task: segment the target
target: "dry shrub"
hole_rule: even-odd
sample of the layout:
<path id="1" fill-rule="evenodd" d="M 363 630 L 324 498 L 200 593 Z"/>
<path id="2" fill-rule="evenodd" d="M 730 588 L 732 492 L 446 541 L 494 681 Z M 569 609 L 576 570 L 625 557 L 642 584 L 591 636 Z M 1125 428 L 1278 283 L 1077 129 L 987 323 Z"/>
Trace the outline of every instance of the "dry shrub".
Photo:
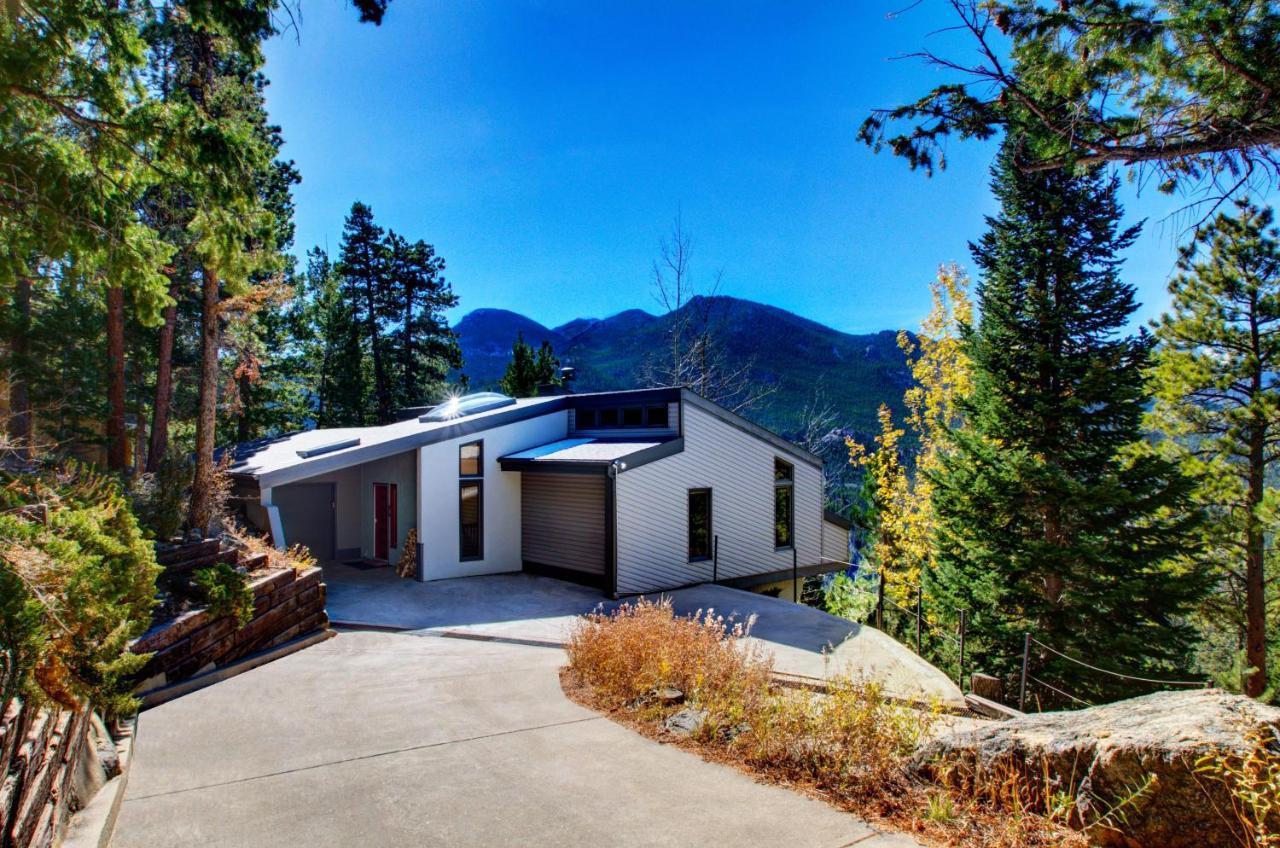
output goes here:
<path id="1" fill-rule="evenodd" d="M 1203 779 L 1224 784 L 1229 792 L 1231 809 L 1217 811 L 1231 824 L 1239 845 L 1260 848 L 1280 848 L 1280 737 L 1272 731 L 1267 738 L 1258 735 L 1251 739 L 1247 754 L 1222 750 L 1201 757 L 1196 764 L 1196 774 Z M 1211 800 L 1215 793 L 1206 793 Z"/>
<path id="2" fill-rule="evenodd" d="M 846 677 L 829 679 L 825 695 L 802 690 L 778 691 L 752 719 L 750 732 L 735 741 L 749 764 L 794 781 L 812 782 L 832 796 L 846 801 L 877 796 L 896 796 L 907 791 L 910 781 L 906 762 L 936 720 L 936 712 L 926 712 L 886 698 L 880 683 Z"/>
<path id="3" fill-rule="evenodd" d="M 744 639 L 751 622 L 731 623 L 709 610 L 685 617 L 676 617 L 668 600 L 656 603 L 643 599 L 635 603 L 622 605 L 610 614 L 596 613 L 579 619 L 566 642 L 571 672 L 594 693 L 601 706 L 611 710 L 631 706 L 657 707 L 652 695 L 665 686 L 679 689 L 690 703 L 709 712 L 704 728 L 709 733 L 741 723 L 768 698 L 772 661 Z"/>
<path id="4" fill-rule="evenodd" d="M 253 533 L 238 526 L 230 526 L 224 530 L 224 535 L 239 549 L 246 555 L 251 556 L 266 554 L 263 570 L 276 570 L 290 568 L 300 572 L 315 566 L 317 562 L 306 546 L 297 543 L 284 551 L 274 547 L 266 537 Z"/>
<path id="5" fill-rule="evenodd" d="M 911 755 L 941 719 L 938 709 L 924 709 L 889 699 L 877 682 L 843 677 L 829 679 L 823 692 L 781 687 L 773 682 L 771 657 L 756 643 L 745 639 L 751 622 L 730 625 L 711 611 L 676 618 L 669 602 L 637 601 L 608 614 L 597 613 L 578 620 L 566 644 L 570 663 L 565 676 L 566 691 L 591 706 L 611 711 L 644 733 L 666 739 L 662 722 L 669 714 L 689 707 L 707 712 L 702 728 L 683 742 L 713 760 L 729 763 L 791 786 L 814 792 L 846 809 L 924 835 L 940 844 L 987 848 L 1040 848 L 1044 846 L 1084 846 L 1086 838 L 1023 803 L 1015 808 L 1001 804 L 1001 793 L 1021 791 L 1015 785 L 998 790 L 969 785 L 969 796 L 960 791 L 960 778 L 931 785 L 910 773 Z M 664 687 L 674 687 L 686 695 L 686 704 L 674 704 L 654 696 Z"/>

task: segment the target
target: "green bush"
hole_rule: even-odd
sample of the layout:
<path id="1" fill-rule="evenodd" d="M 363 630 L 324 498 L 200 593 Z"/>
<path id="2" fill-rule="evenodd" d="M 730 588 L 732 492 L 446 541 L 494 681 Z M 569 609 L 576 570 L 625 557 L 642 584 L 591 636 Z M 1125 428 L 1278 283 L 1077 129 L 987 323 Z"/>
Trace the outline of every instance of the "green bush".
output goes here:
<path id="1" fill-rule="evenodd" d="M 70 709 L 90 703 L 108 716 L 128 713 L 137 706 L 132 694 L 134 678 L 149 658 L 129 652 L 129 643 L 148 628 L 155 599 L 155 580 L 159 571 L 152 546 L 145 538 L 117 482 L 76 465 L 33 473 L 0 473 L 0 639 L 5 698 L 19 696 L 37 703 L 52 702 Z"/>
<path id="2" fill-rule="evenodd" d="M 208 611 L 213 617 L 230 616 L 235 617 L 241 628 L 252 619 L 254 610 L 254 596 L 246 575 L 225 563 L 218 563 L 213 566 L 196 570 L 193 574 L 193 579 L 199 591 L 201 600 L 207 604 Z"/>
<path id="3" fill-rule="evenodd" d="M 188 451 L 172 445 L 169 450 L 161 459 L 157 472 L 141 475 L 133 481 L 131 494 L 135 513 L 141 526 L 155 539 L 165 541 L 180 533 L 184 525 L 194 466 Z"/>

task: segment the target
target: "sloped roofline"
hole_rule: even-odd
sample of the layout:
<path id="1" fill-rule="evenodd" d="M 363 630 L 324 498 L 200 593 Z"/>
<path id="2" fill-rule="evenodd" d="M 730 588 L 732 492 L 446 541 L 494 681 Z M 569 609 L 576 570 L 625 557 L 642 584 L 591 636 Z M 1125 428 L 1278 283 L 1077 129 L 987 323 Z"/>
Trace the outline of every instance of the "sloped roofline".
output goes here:
<path id="1" fill-rule="evenodd" d="M 246 443 L 232 448 L 238 460 L 229 471 L 235 477 L 257 481 L 260 487 L 274 487 L 362 464 L 427 445 L 463 437 L 504 425 L 566 410 L 576 405 L 576 400 L 597 398 L 676 399 L 703 410 L 734 427 L 768 443 L 778 450 L 802 462 L 821 468 L 821 458 L 775 433 L 685 388 L 677 387 L 652 388 L 562 395 L 531 399 L 512 407 L 506 407 L 449 422 L 412 428 L 405 422 L 389 425 L 360 428 L 345 428 L 344 432 L 362 434 L 360 444 L 353 447 L 285 462 L 275 467 L 257 470 L 248 463 L 256 452 L 276 442 L 288 441 L 289 437 L 263 442 Z M 394 431 L 385 438 L 375 438 L 388 429 Z"/>

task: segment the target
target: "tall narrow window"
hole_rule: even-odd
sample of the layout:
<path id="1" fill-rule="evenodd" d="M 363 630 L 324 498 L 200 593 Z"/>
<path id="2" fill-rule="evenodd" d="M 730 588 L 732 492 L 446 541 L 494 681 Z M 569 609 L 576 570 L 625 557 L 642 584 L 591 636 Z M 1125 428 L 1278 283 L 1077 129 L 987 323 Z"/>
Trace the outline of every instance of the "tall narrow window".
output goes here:
<path id="1" fill-rule="evenodd" d="M 700 561 L 710 559 L 712 554 L 711 514 L 711 489 L 705 488 L 688 490 L 688 557 L 690 562 Z"/>
<path id="2" fill-rule="evenodd" d="M 460 542 L 459 555 L 461 560 L 477 560 L 483 558 L 483 441 L 476 441 L 461 445 L 459 449 L 459 536 Z"/>
<path id="3" fill-rule="evenodd" d="M 481 559 L 483 554 L 482 538 L 483 492 L 483 483 L 479 480 L 464 480 L 460 482 L 459 515 L 460 539 L 460 559 L 465 560 Z"/>
<path id="4" fill-rule="evenodd" d="M 775 547 L 780 549 L 793 547 L 794 542 L 794 470 L 792 465 L 775 458 L 774 483 L 775 517 Z"/>

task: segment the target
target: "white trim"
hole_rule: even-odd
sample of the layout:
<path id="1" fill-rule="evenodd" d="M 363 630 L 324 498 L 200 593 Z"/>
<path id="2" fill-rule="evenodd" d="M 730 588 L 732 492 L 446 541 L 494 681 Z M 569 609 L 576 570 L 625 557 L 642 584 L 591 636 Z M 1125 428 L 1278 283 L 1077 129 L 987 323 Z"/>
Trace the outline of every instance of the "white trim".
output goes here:
<path id="1" fill-rule="evenodd" d="M 278 506 L 271 501 L 272 487 L 260 488 L 260 504 L 267 512 L 271 534 L 274 546 L 281 551 L 288 550 Z"/>

